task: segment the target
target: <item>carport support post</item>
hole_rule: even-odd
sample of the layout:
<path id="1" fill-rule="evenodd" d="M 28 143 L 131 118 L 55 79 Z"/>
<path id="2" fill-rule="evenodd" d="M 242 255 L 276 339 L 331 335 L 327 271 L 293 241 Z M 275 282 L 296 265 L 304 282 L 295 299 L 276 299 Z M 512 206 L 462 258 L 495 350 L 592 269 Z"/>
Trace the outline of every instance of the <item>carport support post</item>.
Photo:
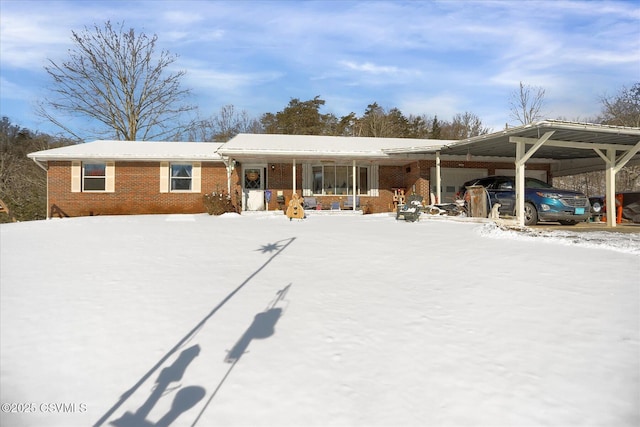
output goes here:
<path id="1" fill-rule="evenodd" d="M 516 145 L 515 178 L 516 182 L 516 216 L 517 224 L 521 227 L 525 225 L 524 211 L 525 199 L 524 201 L 525 191 L 525 161 L 523 158 L 525 154 L 525 142 L 517 142 Z"/>
<path id="2" fill-rule="evenodd" d="M 440 150 L 436 151 L 436 171 L 435 175 L 436 181 L 436 200 L 431 202 L 436 203 L 441 203 L 441 167 Z"/>
<path id="3" fill-rule="evenodd" d="M 607 156 L 606 179 L 606 187 L 605 191 L 606 197 L 607 226 L 612 227 L 616 227 L 616 219 L 617 215 L 615 201 L 615 162 L 616 151 L 613 149 L 607 149 Z"/>
<path id="4" fill-rule="evenodd" d="M 516 143 L 516 158 L 515 162 L 516 170 L 516 219 L 519 226 L 523 227 L 525 220 L 524 216 L 525 196 L 525 164 L 533 155 L 541 147 L 552 137 L 555 131 L 549 131 L 537 140 L 535 142 L 527 153 L 525 145 L 527 141 L 525 138 L 509 137 L 510 142 Z"/>

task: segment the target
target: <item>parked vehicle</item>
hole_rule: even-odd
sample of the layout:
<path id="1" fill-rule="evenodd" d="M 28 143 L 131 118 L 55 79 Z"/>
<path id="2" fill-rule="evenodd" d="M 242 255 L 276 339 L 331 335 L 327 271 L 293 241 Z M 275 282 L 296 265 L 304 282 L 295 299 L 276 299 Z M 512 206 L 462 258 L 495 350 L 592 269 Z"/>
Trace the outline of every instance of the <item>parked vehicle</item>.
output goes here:
<path id="1" fill-rule="evenodd" d="M 564 225 L 573 225 L 589 219 L 591 215 L 591 208 L 589 200 L 585 195 L 577 191 L 565 190 L 556 188 L 547 183 L 537 179 L 526 177 L 525 182 L 525 204 L 524 209 L 525 225 L 535 225 L 539 221 L 557 221 Z M 515 193 L 515 178 L 507 176 L 492 176 L 475 179 L 464 183 L 457 196 L 464 198 L 467 187 L 474 185 L 485 187 L 488 197 L 488 212 L 494 204 L 499 203 L 499 213 L 505 215 L 515 215 L 516 204 Z"/>
<path id="2" fill-rule="evenodd" d="M 622 205 L 622 218 L 626 219 L 635 223 L 640 223 L 640 192 L 623 192 L 621 193 L 616 193 L 616 206 Z M 605 196 L 594 196 L 589 198 L 592 208 L 592 215 L 595 217 L 603 217 L 606 213 L 606 203 Z"/>
<path id="3" fill-rule="evenodd" d="M 591 206 L 591 212 L 593 220 L 600 220 L 604 214 L 606 206 L 605 203 L 605 196 L 593 196 L 588 198 Z"/>

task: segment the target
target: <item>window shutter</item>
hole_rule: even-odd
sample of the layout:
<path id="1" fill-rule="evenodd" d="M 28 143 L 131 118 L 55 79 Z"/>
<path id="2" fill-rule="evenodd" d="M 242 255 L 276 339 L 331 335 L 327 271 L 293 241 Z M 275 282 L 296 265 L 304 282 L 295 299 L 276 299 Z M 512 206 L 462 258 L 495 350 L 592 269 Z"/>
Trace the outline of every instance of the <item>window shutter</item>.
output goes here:
<path id="1" fill-rule="evenodd" d="M 373 164 L 370 169 L 371 187 L 371 196 L 378 197 L 379 195 L 379 165 L 375 164 Z"/>
<path id="2" fill-rule="evenodd" d="M 302 168 L 303 168 L 302 172 L 302 193 L 303 197 L 308 196 L 313 196 L 312 188 L 313 176 L 312 165 L 307 163 L 303 163 Z"/>
<path id="3" fill-rule="evenodd" d="M 71 192 L 81 192 L 81 182 L 82 176 L 81 178 L 82 163 L 79 161 L 72 161 L 71 166 Z"/>
<path id="4" fill-rule="evenodd" d="M 105 173 L 106 177 L 105 190 L 107 192 L 115 192 L 115 162 L 111 161 L 106 162 Z"/>
<path id="5" fill-rule="evenodd" d="M 201 163 L 199 162 L 194 162 L 192 166 L 192 192 L 196 193 L 200 193 L 201 191 Z"/>
<path id="6" fill-rule="evenodd" d="M 169 191 L 169 163 L 167 162 L 160 162 L 160 193 L 168 193 Z"/>

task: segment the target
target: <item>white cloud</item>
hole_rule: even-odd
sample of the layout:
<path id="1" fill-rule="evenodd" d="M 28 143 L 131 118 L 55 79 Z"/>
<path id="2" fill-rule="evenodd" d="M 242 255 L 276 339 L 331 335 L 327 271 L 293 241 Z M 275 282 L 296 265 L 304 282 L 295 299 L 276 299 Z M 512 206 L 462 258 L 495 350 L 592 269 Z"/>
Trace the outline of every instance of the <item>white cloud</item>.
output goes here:
<path id="1" fill-rule="evenodd" d="M 0 59 L 3 67 L 29 68 L 42 67 L 45 63 L 46 58 L 57 51 L 62 51 L 61 45 L 70 43 L 70 31 L 63 33 L 56 27 L 51 25 L 55 17 L 46 17 L 39 15 L 27 15 L 23 16 L 5 11 L 3 7 L 0 29 Z"/>
<path id="2" fill-rule="evenodd" d="M 218 71 L 204 65 L 200 64 L 198 65 L 192 65 L 186 68 L 186 73 L 184 82 L 186 86 L 194 88 L 195 91 L 204 90 L 214 90 L 226 93 L 233 93 L 254 86 L 258 86 L 282 77 L 282 73 L 274 71 L 250 72 L 242 72 L 236 73 L 229 71 Z"/>
<path id="3" fill-rule="evenodd" d="M 398 67 L 392 66 L 382 66 L 376 65 L 370 62 L 358 63 L 353 62 L 349 61 L 341 61 L 341 64 L 345 66 L 349 70 L 374 74 L 393 74 L 401 72 Z"/>
<path id="4" fill-rule="evenodd" d="M 180 10 L 172 9 L 161 13 L 162 20 L 168 24 L 166 25 L 172 26 L 176 25 L 181 26 L 191 26 L 198 23 L 202 22 L 205 18 L 202 14 L 194 11 L 192 12 L 186 10 L 187 8 Z"/>

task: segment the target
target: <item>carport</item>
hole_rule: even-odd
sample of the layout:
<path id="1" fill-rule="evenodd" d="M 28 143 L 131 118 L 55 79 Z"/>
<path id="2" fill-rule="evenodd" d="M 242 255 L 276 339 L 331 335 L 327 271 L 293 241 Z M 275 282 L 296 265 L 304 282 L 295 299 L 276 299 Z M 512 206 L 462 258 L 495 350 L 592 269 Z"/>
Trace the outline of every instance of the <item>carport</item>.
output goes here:
<path id="1" fill-rule="evenodd" d="M 527 161 L 533 158 L 541 158 L 553 160 L 552 176 L 562 176 L 604 169 L 606 173 L 606 212 L 615 212 L 615 188 L 616 174 L 627 164 L 640 164 L 640 127 L 622 127 L 552 120 L 546 120 L 523 126 L 508 128 L 503 131 L 459 141 L 442 147 L 436 154 L 476 156 L 495 157 L 507 157 L 515 160 L 516 194 L 516 217 L 519 225 L 524 226 L 524 197 L 525 169 Z M 615 215 L 607 215 L 607 226 L 616 227 Z"/>

